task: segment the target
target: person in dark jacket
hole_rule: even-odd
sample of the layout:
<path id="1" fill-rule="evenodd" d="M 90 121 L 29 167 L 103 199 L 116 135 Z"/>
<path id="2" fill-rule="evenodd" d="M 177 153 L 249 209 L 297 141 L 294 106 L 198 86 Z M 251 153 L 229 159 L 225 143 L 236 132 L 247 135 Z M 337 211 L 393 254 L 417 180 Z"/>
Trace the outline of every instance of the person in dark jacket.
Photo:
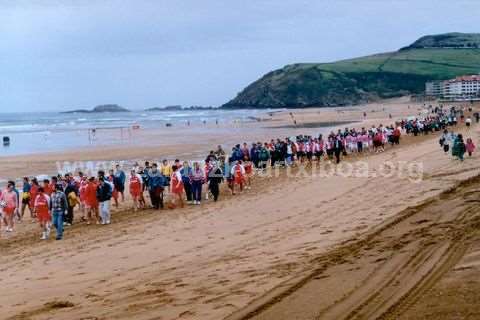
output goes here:
<path id="1" fill-rule="evenodd" d="M 157 163 L 154 163 L 148 173 L 148 187 L 152 205 L 154 209 L 164 208 L 163 197 L 163 193 L 166 180 L 165 178 L 158 169 Z"/>
<path id="2" fill-rule="evenodd" d="M 216 202 L 218 201 L 219 191 L 219 186 L 223 181 L 223 173 L 222 171 L 216 162 L 213 162 L 213 167 L 210 171 L 208 175 L 207 179 L 209 183 L 209 188 L 214 198 L 215 203 Z"/>
<path id="3" fill-rule="evenodd" d="M 66 182 L 64 193 L 67 198 L 67 212 L 64 217 L 64 221 L 67 225 L 71 225 L 73 224 L 74 216 L 74 210 L 75 204 L 68 201 L 69 197 L 74 198 L 79 196 L 79 191 L 75 182 L 71 176 L 68 176 L 68 180 Z M 69 194 L 74 193 L 75 197 Z"/>
<path id="4" fill-rule="evenodd" d="M 113 187 L 104 177 L 100 177 L 99 180 L 99 184 L 97 188 L 97 199 L 99 203 L 101 220 L 101 225 L 110 224 L 110 202 L 112 195 Z"/>
<path id="5" fill-rule="evenodd" d="M 126 176 L 125 172 L 121 169 L 119 163 L 118 165 L 117 163 L 116 168 L 114 175 L 113 183 L 115 188 L 121 196 L 122 202 L 124 202 L 124 192 L 125 188 Z"/>
<path id="6" fill-rule="evenodd" d="M 333 144 L 334 150 L 334 152 L 337 164 L 340 163 L 340 156 L 344 150 L 344 147 L 341 139 L 340 136 L 337 136 L 334 141 L 334 146 Z"/>
<path id="7" fill-rule="evenodd" d="M 181 174 L 185 192 L 187 200 L 187 203 L 190 204 L 193 202 L 193 196 L 192 187 L 190 179 L 190 177 L 192 173 L 192 169 L 187 161 L 185 161 L 180 171 L 180 175 Z"/>
<path id="8" fill-rule="evenodd" d="M 256 143 L 252 143 L 252 146 L 250 150 L 250 158 L 255 168 L 258 168 L 259 166 L 259 150 Z"/>
<path id="9" fill-rule="evenodd" d="M 458 134 L 455 140 L 454 141 L 452 149 L 452 155 L 456 157 L 462 161 L 464 160 L 464 155 L 466 151 L 466 146 L 464 142 L 462 134 Z"/>

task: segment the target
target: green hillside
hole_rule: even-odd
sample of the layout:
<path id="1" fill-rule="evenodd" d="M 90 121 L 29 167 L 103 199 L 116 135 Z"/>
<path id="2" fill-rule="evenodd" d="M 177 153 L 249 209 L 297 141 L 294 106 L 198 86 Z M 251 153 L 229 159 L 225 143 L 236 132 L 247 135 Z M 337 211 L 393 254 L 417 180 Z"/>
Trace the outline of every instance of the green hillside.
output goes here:
<path id="1" fill-rule="evenodd" d="M 480 34 L 464 33 L 446 33 L 448 34 L 432 35 L 423 37 L 419 39 L 407 48 L 479 48 L 480 38 Z"/>
<path id="2" fill-rule="evenodd" d="M 338 106 L 362 103 L 373 100 L 423 92 L 426 80 L 447 79 L 460 75 L 480 73 L 480 34 L 464 34 L 452 33 L 445 37 L 441 35 L 423 37 L 410 46 L 395 52 L 378 54 L 370 56 L 339 61 L 332 63 L 303 63 L 290 65 L 267 74 L 247 87 L 234 99 L 223 106 L 225 108 L 257 108 L 280 107 Z"/>

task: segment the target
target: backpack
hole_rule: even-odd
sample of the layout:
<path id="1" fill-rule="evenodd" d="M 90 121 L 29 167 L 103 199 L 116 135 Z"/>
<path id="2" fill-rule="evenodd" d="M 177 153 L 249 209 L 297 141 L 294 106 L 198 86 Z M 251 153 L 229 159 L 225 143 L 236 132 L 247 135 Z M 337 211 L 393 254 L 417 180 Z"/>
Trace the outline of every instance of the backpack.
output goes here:
<path id="1" fill-rule="evenodd" d="M 71 208 L 73 208 L 79 204 L 80 204 L 80 200 L 79 202 L 77 195 L 73 191 L 68 194 L 68 203 Z"/>
<path id="2" fill-rule="evenodd" d="M 259 159 L 262 161 L 267 161 L 268 159 L 268 151 L 266 149 L 262 149 L 260 152 Z"/>

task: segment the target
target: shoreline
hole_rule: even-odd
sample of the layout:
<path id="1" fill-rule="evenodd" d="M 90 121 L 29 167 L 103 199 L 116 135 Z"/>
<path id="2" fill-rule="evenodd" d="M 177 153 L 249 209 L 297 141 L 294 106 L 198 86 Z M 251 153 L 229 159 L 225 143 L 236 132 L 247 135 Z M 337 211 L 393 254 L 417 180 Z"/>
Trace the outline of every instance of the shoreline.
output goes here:
<path id="1" fill-rule="evenodd" d="M 219 144 L 228 152 L 232 144 L 256 141 L 268 141 L 274 138 L 292 136 L 302 134 L 315 136 L 330 130 L 343 129 L 345 125 L 341 125 L 330 128 L 310 128 L 309 123 L 331 123 L 340 121 L 356 123 L 355 127 L 363 126 L 368 127 L 382 122 L 389 123 L 420 111 L 423 104 L 412 102 L 405 98 L 388 100 L 389 104 L 372 104 L 364 106 L 314 109 L 316 108 L 299 109 L 294 113 L 297 123 L 297 127 L 291 129 L 292 121 L 289 111 L 285 110 L 273 113 L 270 118 L 279 126 L 288 126 L 284 128 L 270 128 L 264 125 L 272 122 L 250 122 L 243 125 L 233 126 L 207 126 L 203 132 L 189 132 L 187 128 L 178 126 L 170 128 L 147 129 L 140 132 L 137 140 L 118 145 L 104 146 L 81 147 L 65 151 L 56 151 L 14 156 L 0 156 L 0 179 L 7 180 L 12 178 L 17 179 L 25 176 L 50 175 L 55 174 L 57 167 L 57 162 L 94 161 L 111 161 L 163 159 L 173 160 L 182 156 L 202 157 Z M 369 113 L 366 120 L 363 116 L 363 111 Z M 391 114 L 393 119 L 388 119 Z"/>

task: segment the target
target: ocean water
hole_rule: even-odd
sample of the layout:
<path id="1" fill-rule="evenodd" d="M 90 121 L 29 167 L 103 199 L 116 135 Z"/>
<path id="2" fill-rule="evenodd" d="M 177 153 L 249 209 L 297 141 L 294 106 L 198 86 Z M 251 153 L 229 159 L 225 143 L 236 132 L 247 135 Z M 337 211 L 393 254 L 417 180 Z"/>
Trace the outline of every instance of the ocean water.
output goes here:
<path id="1" fill-rule="evenodd" d="M 95 145 L 112 145 L 125 143 L 124 137 L 129 134 L 127 129 L 121 130 L 119 128 L 131 128 L 135 125 L 145 128 L 164 128 L 168 122 L 174 126 L 185 125 L 189 121 L 192 127 L 202 127 L 204 120 L 207 125 L 214 124 L 218 120 L 221 124 L 237 121 L 248 121 L 266 110 L 237 110 L 233 111 L 215 110 L 199 110 L 197 111 L 172 111 L 150 112 L 141 111 L 126 113 L 70 114 L 52 113 L 0 113 L 0 138 L 10 137 L 10 146 L 0 145 L 0 156 L 6 156 L 57 151 Z M 94 137 L 91 133 L 91 129 L 97 129 Z"/>

